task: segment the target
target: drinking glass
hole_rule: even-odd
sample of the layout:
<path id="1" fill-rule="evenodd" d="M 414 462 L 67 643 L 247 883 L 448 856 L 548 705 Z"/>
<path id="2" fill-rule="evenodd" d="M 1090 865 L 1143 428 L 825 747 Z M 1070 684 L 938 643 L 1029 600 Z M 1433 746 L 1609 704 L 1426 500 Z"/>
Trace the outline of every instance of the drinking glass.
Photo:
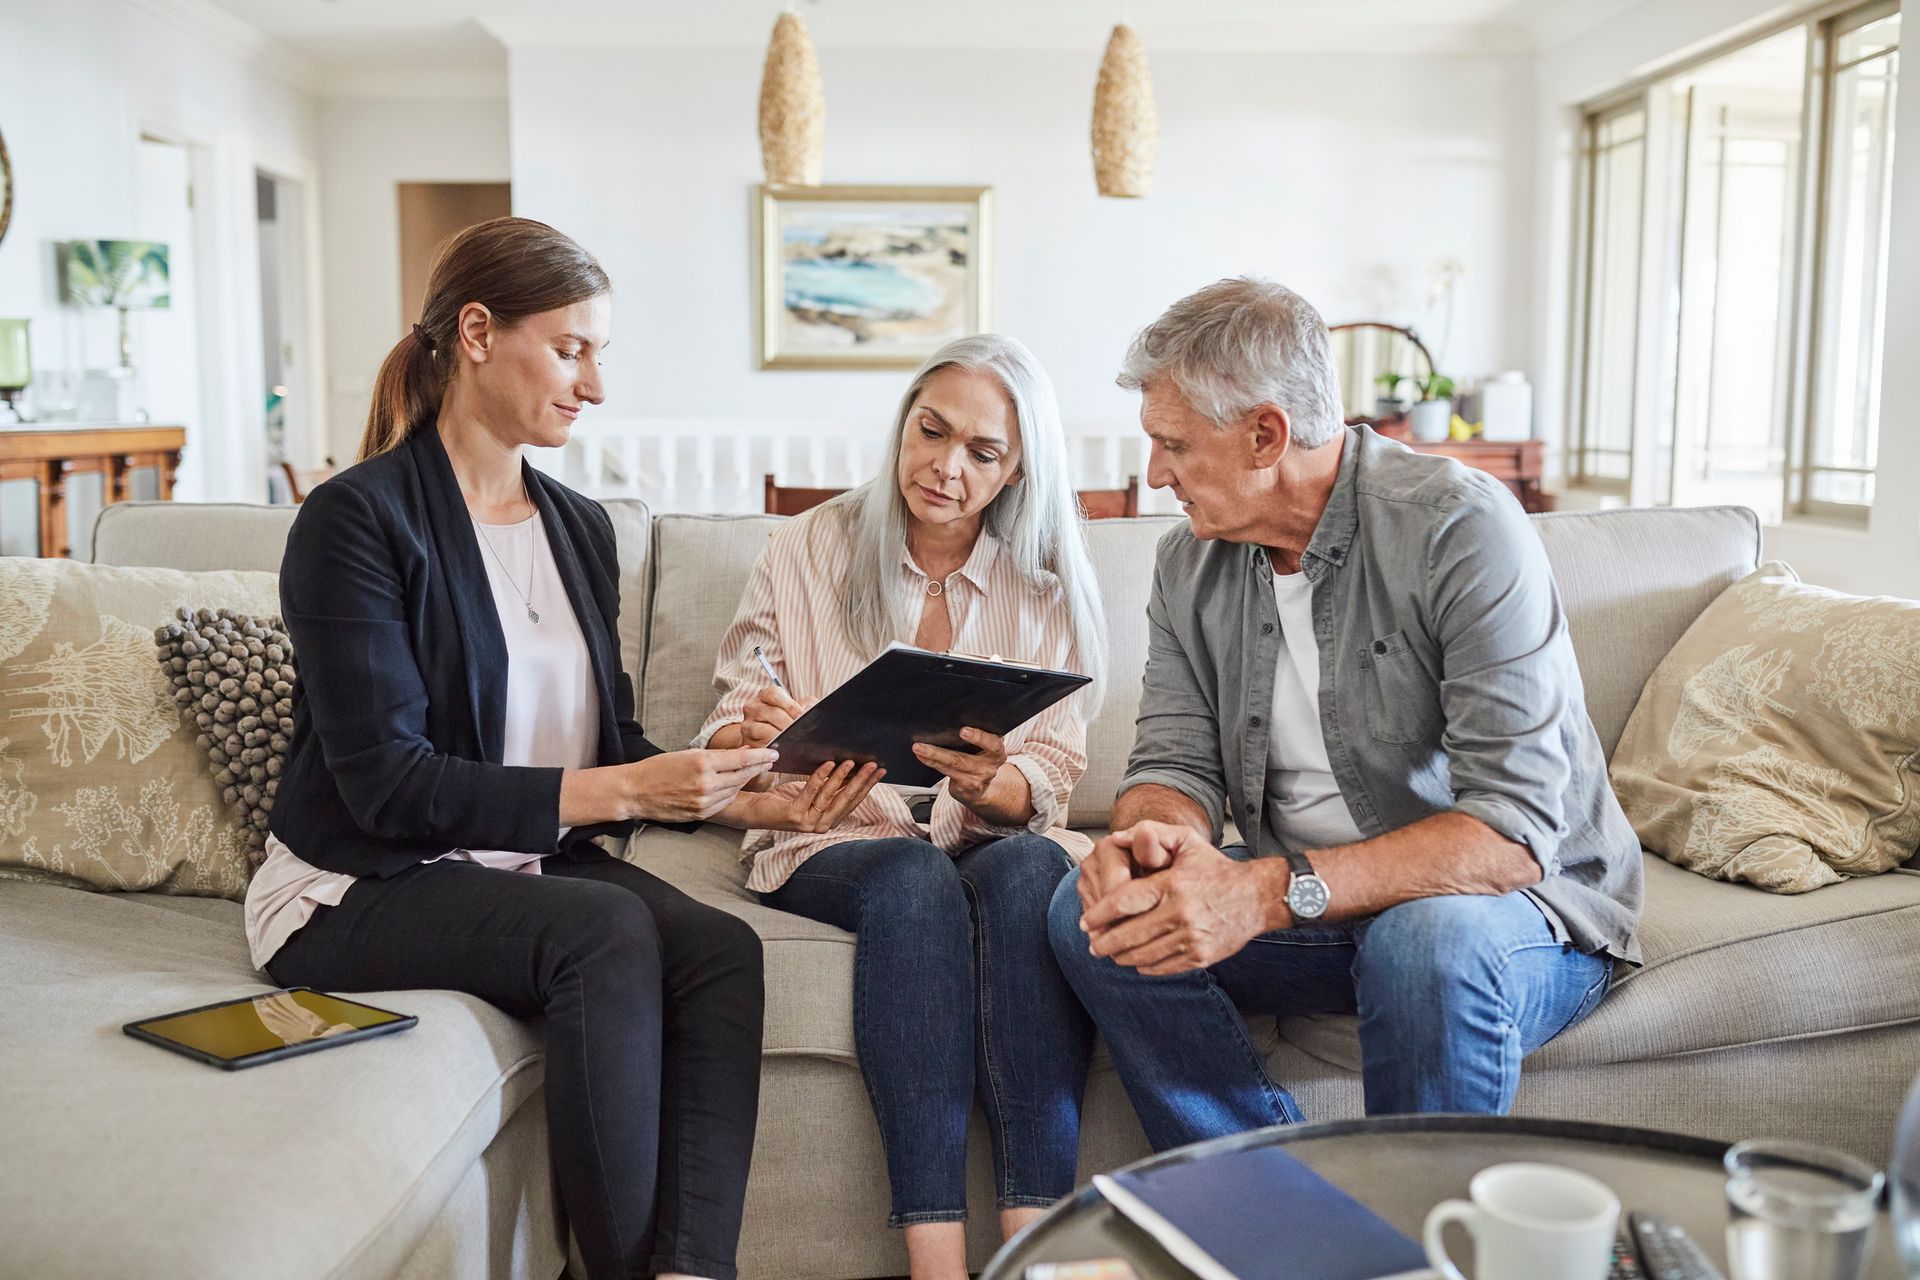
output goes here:
<path id="1" fill-rule="evenodd" d="M 1727 1231 L 1727 1252 L 1733 1280 L 1859 1280 L 1871 1248 L 1878 1199 L 1885 1180 L 1879 1171 L 1851 1156 L 1808 1143 L 1766 1140 L 1737 1143 L 1725 1156 L 1730 1219 Z"/>
<path id="2" fill-rule="evenodd" d="M 1908 1096 L 1898 1132 L 1890 1174 L 1892 1182 L 1892 1221 L 1899 1253 L 1908 1276 L 1914 1280 L 1920 1280 L 1920 1077 L 1915 1082 Z"/>

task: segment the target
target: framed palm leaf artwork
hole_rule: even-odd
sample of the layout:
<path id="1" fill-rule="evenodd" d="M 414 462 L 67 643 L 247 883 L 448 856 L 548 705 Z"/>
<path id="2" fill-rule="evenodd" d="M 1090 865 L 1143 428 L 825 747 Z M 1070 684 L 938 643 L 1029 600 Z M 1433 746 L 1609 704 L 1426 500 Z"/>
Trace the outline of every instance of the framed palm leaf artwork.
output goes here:
<path id="1" fill-rule="evenodd" d="M 60 253 L 62 299 L 74 305 L 139 309 L 171 307 L 167 244 L 129 240 L 83 240 L 64 243 Z"/>

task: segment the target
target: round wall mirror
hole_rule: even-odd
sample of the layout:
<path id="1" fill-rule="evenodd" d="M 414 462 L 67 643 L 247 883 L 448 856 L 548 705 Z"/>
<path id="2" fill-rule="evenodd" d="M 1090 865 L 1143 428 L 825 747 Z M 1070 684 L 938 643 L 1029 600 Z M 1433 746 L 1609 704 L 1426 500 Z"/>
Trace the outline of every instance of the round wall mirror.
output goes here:
<path id="1" fill-rule="evenodd" d="M 0 135 L 0 240 L 4 240 L 10 219 L 13 199 L 11 166 L 5 144 L 4 135 Z"/>
<path id="2" fill-rule="evenodd" d="M 1356 322 L 1330 326 L 1331 353 L 1340 378 L 1346 419 L 1350 423 L 1395 417 L 1420 396 L 1414 380 L 1430 376 L 1434 368 L 1431 354 L 1411 328 L 1379 322 Z"/>

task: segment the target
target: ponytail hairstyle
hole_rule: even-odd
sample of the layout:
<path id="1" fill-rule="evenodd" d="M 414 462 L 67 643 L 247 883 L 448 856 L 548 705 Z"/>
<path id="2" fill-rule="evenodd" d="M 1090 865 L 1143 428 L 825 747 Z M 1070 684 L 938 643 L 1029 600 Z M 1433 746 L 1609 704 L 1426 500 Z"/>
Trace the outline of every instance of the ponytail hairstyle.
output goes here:
<path id="1" fill-rule="evenodd" d="M 412 431 L 435 422 L 453 370 L 460 312 L 469 302 L 484 305 L 498 324 L 508 327 L 527 317 L 609 293 L 610 281 L 600 264 L 573 239 L 543 223 L 520 217 L 502 217 L 476 224 L 455 235 L 439 250 L 432 267 L 419 322 L 391 349 L 380 368 L 357 461 L 364 461 L 397 447 Z"/>

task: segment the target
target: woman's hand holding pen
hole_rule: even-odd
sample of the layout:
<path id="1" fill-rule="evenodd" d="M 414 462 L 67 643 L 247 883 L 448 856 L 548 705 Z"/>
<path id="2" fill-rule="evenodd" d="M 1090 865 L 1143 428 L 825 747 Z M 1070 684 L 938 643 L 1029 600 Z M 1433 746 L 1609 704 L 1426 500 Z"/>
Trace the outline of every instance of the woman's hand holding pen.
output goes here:
<path id="1" fill-rule="evenodd" d="M 796 699 L 779 685 L 769 685 L 758 690 L 743 709 L 743 718 L 740 723 L 741 745 L 749 747 L 764 747 L 802 715 L 817 700 L 810 699 L 805 702 Z"/>
<path id="2" fill-rule="evenodd" d="M 975 753 L 952 750 L 925 743 L 913 744 L 914 755 L 923 763 L 947 776 L 949 794 L 984 820 L 995 825 L 1016 826 L 1030 821 L 1035 811 L 1030 786 L 1023 771 L 1009 764 L 1004 738 L 970 726 L 959 731 L 962 738 L 980 749 Z"/>

